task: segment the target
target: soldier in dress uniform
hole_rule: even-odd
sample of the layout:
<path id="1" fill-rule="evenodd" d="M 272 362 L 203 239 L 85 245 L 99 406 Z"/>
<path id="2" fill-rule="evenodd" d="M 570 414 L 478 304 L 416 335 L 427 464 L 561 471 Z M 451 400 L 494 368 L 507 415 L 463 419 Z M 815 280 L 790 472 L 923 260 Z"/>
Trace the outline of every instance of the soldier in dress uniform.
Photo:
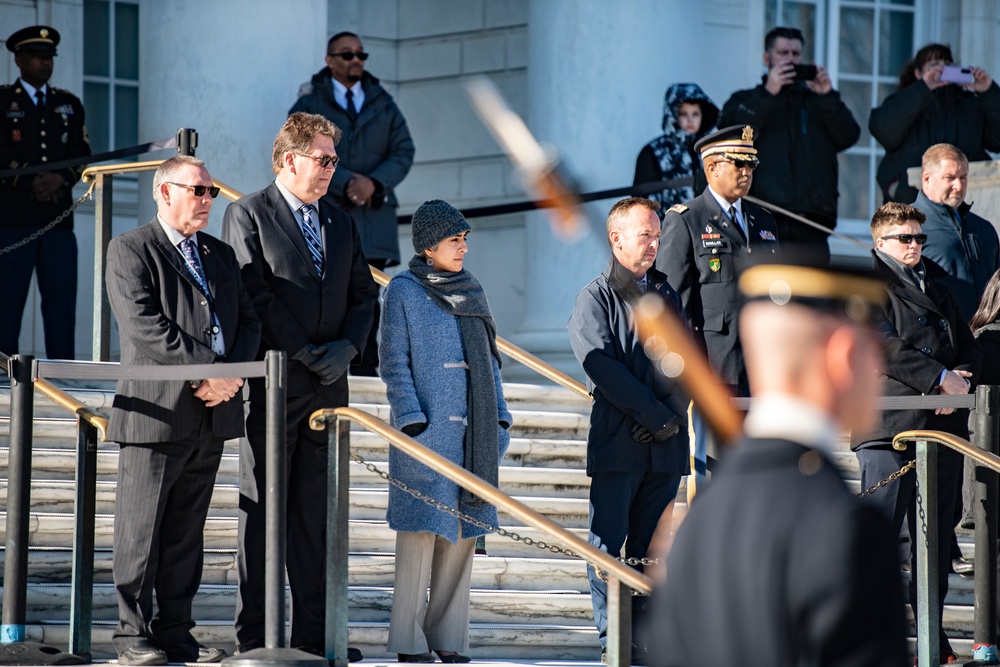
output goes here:
<path id="1" fill-rule="evenodd" d="M 710 365 L 735 396 L 748 396 L 747 376 L 738 334 L 737 321 L 741 298 L 736 281 L 752 256 L 757 261 L 778 253 L 776 222 L 768 211 L 742 199 L 750 189 L 754 172 L 759 162 L 754 142 L 758 134 L 753 126 L 730 126 L 707 135 L 694 144 L 703 163 L 708 186 L 702 194 L 687 202 L 671 207 L 664 216 L 661 241 L 656 265 L 679 294 L 684 312 L 694 335 L 706 351 Z M 696 481 L 704 477 L 708 432 L 695 410 L 692 419 Z"/>
<path id="2" fill-rule="evenodd" d="M 14 54 L 20 77 L 12 84 L 0 86 L 0 171 L 60 162 L 91 154 L 81 101 L 70 92 L 48 85 L 60 36 L 56 29 L 46 26 L 32 26 L 17 31 L 6 39 L 6 48 Z M 77 250 L 71 214 L 51 230 L 14 250 L 3 254 L 0 263 L 0 311 L 6 314 L 0 321 L 0 351 L 9 354 L 17 353 L 23 308 L 27 300 L 32 273 L 37 275 L 44 324 L 46 357 L 51 358 L 74 358 L 74 351 L 77 280 Z M 0 249 L 8 248 L 42 229 L 73 205 L 72 190 L 86 165 L 73 167 L 0 179 Z"/>

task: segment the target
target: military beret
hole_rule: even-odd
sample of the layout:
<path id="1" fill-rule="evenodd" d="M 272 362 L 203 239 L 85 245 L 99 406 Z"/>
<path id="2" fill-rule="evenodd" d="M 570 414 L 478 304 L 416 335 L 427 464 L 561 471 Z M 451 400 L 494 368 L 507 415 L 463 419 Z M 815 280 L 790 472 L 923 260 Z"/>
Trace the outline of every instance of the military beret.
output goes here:
<path id="1" fill-rule="evenodd" d="M 56 47 L 60 40 L 60 33 L 52 27 L 39 25 L 20 29 L 8 37 L 6 41 L 6 46 L 8 50 L 16 54 L 26 52 L 51 55 L 56 55 Z"/>
<path id="2" fill-rule="evenodd" d="M 695 151 L 699 153 L 702 159 L 711 155 L 719 154 L 738 162 L 758 163 L 757 152 L 753 142 L 759 136 L 755 127 L 747 125 L 724 128 L 704 136 L 694 144 Z"/>

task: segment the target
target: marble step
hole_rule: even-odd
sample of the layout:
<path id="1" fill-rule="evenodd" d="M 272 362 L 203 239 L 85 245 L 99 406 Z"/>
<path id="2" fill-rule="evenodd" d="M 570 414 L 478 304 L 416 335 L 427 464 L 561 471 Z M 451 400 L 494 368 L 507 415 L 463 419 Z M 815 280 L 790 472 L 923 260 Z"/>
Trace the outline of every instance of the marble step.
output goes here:
<path id="1" fill-rule="evenodd" d="M 589 501 L 585 498 L 530 496 L 515 497 L 564 527 L 585 528 L 588 524 Z M 75 482 L 64 480 L 54 481 L 33 481 L 31 491 L 31 511 L 36 512 L 73 514 L 76 488 Z M 363 488 L 352 488 L 350 492 L 350 516 L 356 519 L 379 520 L 384 518 L 388 501 L 387 489 Z M 210 515 L 220 517 L 238 517 L 239 486 L 234 484 L 216 484 L 213 493 Z M 96 486 L 96 512 L 100 514 L 114 514 L 116 484 L 112 481 L 99 481 Z M 0 507 L 5 506 L 7 497 L 7 481 L 0 479 Z M 501 511 L 503 525 L 524 525 L 521 521 Z"/>
<path id="2" fill-rule="evenodd" d="M 558 625 L 590 625 L 592 621 L 592 608 L 589 594 L 572 591 L 555 591 L 535 592 L 486 590 L 472 589 L 470 601 L 470 621 L 478 623 L 527 624 L 534 622 Z M 38 622 L 45 620 L 69 620 L 71 587 L 65 584 L 32 584 L 27 587 L 26 608 L 26 622 Z M 353 587 L 348 591 L 349 617 L 354 622 L 388 622 L 392 602 L 393 587 Z M 193 601 L 192 616 L 194 620 L 224 620 L 234 618 L 236 599 L 236 585 L 202 585 Z M 93 587 L 93 620 L 114 621 L 118 619 L 118 604 L 114 584 L 98 584 Z"/>
<path id="3" fill-rule="evenodd" d="M 541 661 L 588 661 L 592 667 L 599 667 L 600 645 L 596 631 L 593 627 L 532 624 L 528 625 L 507 625 L 471 623 L 469 632 L 470 646 L 469 654 L 478 664 L 492 660 L 517 660 L 537 664 Z M 368 665 L 373 660 L 395 660 L 395 655 L 386 652 L 388 623 L 367 623 L 349 622 L 349 644 L 360 649 L 364 654 Z M 191 632 L 201 643 L 222 648 L 232 654 L 235 633 L 231 622 L 201 622 Z M 56 621 L 26 625 L 27 640 L 43 642 L 58 647 L 66 647 L 69 636 L 69 623 Z M 94 622 L 92 626 L 92 652 L 94 660 L 107 660 L 116 658 L 111 641 L 115 623 L 110 622 Z M 561 667 L 556 663 L 550 667 Z"/>
<path id="4" fill-rule="evenodd" d="M 29 546 L 69 548 L 72 544 L 74 523 L 72 515 L 64 514 L 32 513 L 29 523 Z M 351 551 L 359 552 L 389 554 L 395 551 L 395 534 L 384 521 L 352 519 L 349 524 L 349 538 Z M 565 558 L 569 557 L 492 533 L 486 536 L 487 551 L 493 555 L 507 557 L 519 556 Z M 211 550 L 235 550 L 238 519 L 223 517 L 209 517 L 205 527 L 205 548 Z M 97 515 L 95 525 L 95 547 L 109 549 L 112 545 L 114 517 L 109 515 Z M 514 532 L 523 537 L 547 543 L 554 543 L 543 531 L 530 527 L 515 527 Z M 0 512 L 0 541 L 5 541 L 6 512 Z M 583 528 L 568 529 L 583 539 L 587 538 L 587 530 Z"/>
<path id="5" fill-rule="evenodd" d="M 577 498 L 588 498 L 590 480 L 584 469 L 560 468 L 541 468 L 505 465 L 500 466 L 499 476 L 500 488 L 509 494 L 517 496 L 557 496 Z M 73 480 L 75 473 L 75 452 L 63 449 L 39 448 L 32 451 L 32 480 Z M 99 448 L 97 455 L 98 481 L 110 482 L 116 479 L 118 460 L 118 447 Z M 353 460 L 350 464 L 351 485 L 357 487 L 385 487 L 386 483 L 379 475 Z M 239 456 L 232 454 L 222 456 L 216 484 L 239 485 Z M 0 471 L 6 471 L 9 449 L 0 447 Z M 384 461 L 372 461 L 381 471 L 388 472 L 388 466 Z"/>
<path id="6" fill-rule="evenodd" d="M 485 590 L 511 590 L 534 591 L 559 590 L 589 593 L 585 562 L 578 560 L 537 557 L 504 557 L 493 555 L 478 555 L 474 558 L 471 586 Z M 71 583 L 72 553 L 69 548 L 35 547 L 28 552 L 28 578 L 31 583 Z M 352 553 L 349 557 L 349 574 L 351 586 L 393 586 L 395 556 L 390 554 Z M 235 550 L 207 550 L 204 555 L 202 584 L 236 584 L 238 580 Z M 112 550 L 98 548 L 95 552 L 94 571 L 95 583 L 112 583 Z M 4 549 L 0 546 L 0 575 L 5 556 Z"/>

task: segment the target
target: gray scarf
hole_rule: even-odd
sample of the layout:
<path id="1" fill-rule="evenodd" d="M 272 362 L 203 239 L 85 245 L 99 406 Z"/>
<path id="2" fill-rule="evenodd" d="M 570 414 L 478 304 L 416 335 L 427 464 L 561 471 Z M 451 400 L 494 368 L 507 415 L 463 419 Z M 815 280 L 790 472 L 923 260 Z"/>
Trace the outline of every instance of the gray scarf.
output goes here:
<path id="1" fill-rule="evenodd" d="M 456 272 L 438 272 L 429 266 L 423 257 L 416 255 L 409 261 L 409 269 L 442 310 L 457 317 L 468 369 L 467 395 L 468 399 L 467 425 L 464 446 L 464 467 L 488 483 L 497 486 L 499 446 L 498 435 L 498 391 L 493 376 L 491 354 L 500 364 L 500 357 L 496 345 L 496 327 L 484 290 L 476 278 L 467 270 Z M 460 497 L 460 502 L 478 506 L 486 502 L 463 488 Z"/>
<path id="2" fill-rule="evenodd" d="M 881 251 L 876 250 L 877 256 L 885 262 L 896 274 L 900 279 L 904 281 L 926 293 L 926 271 L 922 261 L 915 267 L 910 267 L 897 260 L 893 257 Z"/>

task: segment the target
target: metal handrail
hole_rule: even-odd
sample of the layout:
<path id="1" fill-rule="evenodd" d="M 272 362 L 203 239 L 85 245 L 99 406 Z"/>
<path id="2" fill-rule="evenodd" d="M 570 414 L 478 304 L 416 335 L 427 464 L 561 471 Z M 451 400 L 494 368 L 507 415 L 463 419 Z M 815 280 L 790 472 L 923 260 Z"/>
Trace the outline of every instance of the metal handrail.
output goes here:
<path id="1" fill-rule="evenodd" d="M 88 422 L 96 428 L 101 441 L 105 441 L 108 422 L 108 418 L 101 413 L 86 405 L 76 399 L 68 393 L 60 389 L 49 381 L 38 377 L 33 383 L 36 390 L 58 406 Z M 7 373 L 10 357 L 0 351 L 0 364 Z"/>
<path id="2" fill-rule="evenodd" d="M 497 507 L 565 544 L 590 563 L 618 579 L 635 591 L 649 595 L 652 589 L 650 580 L 639 571 L 624 565 L 607 553 L 596 548 L 583 539 L 461 467 L 394 428 L 381 419 L 355 408 L 343 407 L 315 411 L 310 418 L 310 428 L 319 431 L 326 429 L 328 420 L 342 417 L 360 424 L 370 431 L 384 438 L 410 456 Z"/>
<path id="3" fill-rule="evenodd" d="M 496 340 L 497 348 L 504 354 L 546 378 L 588 400 L 592 398 L 585 385 L 574 378 L 548 364 L 525 350 L 501 337 L 497 336 Z M 387 274 L 374 267 L 370 267 L 371 273 L 374 280 L 383 287 L 387 285 L 391 279 Z"/>
<path id="4" fill-rule="evenodd" d="M 905 445 L 901 447 L 896 445 L 907 442 L 928 441 L 946 446 L 976 461 L 981 465 L 1000 473 L 1000 456 L 985 451 L 964 438 L 945 432 L 929 430 L 911 430 L 899 433 L 893 439 L 893 449 L 905 449 Z"/>

